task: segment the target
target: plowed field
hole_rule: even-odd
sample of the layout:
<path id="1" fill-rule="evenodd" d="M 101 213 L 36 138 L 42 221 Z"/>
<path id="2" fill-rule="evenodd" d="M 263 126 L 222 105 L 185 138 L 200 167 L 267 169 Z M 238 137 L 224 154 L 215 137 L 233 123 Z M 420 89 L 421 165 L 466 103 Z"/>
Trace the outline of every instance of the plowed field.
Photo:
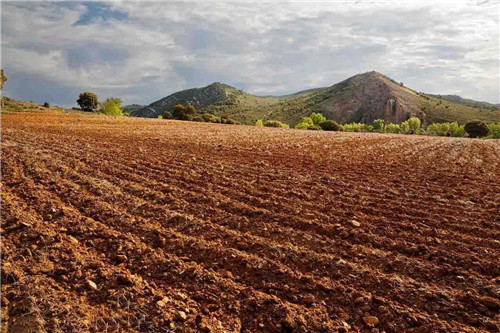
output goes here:
<path id="1" fill-rule="evenodd" d="M 487 332 L 500 331 L 500 141 L 411 136 L 305 131 L 170 121 L 59 114 L 20 113 L 2 115 L 1 217 L 2 247 L 2 328 L 20 332 L 80 332 Z"/>

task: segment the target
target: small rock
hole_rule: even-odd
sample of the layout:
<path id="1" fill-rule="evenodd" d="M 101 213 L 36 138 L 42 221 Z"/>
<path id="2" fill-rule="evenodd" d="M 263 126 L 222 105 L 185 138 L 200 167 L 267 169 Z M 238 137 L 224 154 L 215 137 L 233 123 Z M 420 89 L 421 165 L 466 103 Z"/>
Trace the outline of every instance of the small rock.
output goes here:
<path id="1" fill-rule="evenodd" d="M 116 259 L 117 261 L 122 263 L 127 261 L 128 259 L 128 257 L 127 256 L 123 254 L 118 254 L 120 255 L 116 255 Z"/>
<path id="2" fill-rule="evenodd" d="M 93 290 L 97 290 L 97 286 L 96 283 L 91 280 L 87 280 L 86 283 L 89 288 Z"/>
<path id="3" fill-rule="evenodd" d="M 183 311 L 178 311 L 176 316 L 177 320 L 181 321 L 185 321 L 187 318 L 187 316 L 185 312 Z"/>
<path id="4" fill-rule="evenodd" d="M 160 300 L 155 303 L 160 307 L 163 307 L 167 304 L 162 300 Z"/>
<path id="5" fill-rule="evenodd" d="M 69 236 L 69 240 L 71 243 L 77 245 L 75 244 L 79 244 L 79 242 L 75 237 L 71 236 Z"/>
<path id="6" fill-rule="evenodd" d="M 361 225 L 361 223 L 355 220 L 351 220 L 350 222 L 353 227 L 360 227 Z"/>
<path id="7" fill-rule="evenodd" d="M 336 261 L 337 266 L 338 265 L 342 265 L 346 264 L 346 261 L 342 259 L 338 259 L 340 260 Z"/>
<path id="8" fill-rule="evenodd" d="M 200 322 L 198 326 L 199 326 L 199 329 L 203 332 L 211 332 L 211 330 L 208 324 L 206 319 L 204 317 Z"/>
<path id="9" fill-rule="evenodd" d="M 302 300 L 304 304 L 308 305 L 312 305 L 315 301 L 315 297 L 312 295 L 308 295 L 306 296 L 302 299 Z"/>
<path id="10" fill-rule="evenodd" d="M 368 317 L 363 317 L 363 321 L 364 321 L 366 325 L 371 326 L 377 326 L 379 323 L 379 321 L 377 317 L 373 316 L 366 316 Z"/>

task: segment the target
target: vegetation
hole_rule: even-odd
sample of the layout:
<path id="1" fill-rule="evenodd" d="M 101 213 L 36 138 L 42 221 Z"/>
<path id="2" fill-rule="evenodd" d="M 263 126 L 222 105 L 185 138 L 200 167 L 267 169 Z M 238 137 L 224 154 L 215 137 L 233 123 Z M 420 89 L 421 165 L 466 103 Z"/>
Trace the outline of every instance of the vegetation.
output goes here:
<path id="1" fill-rule="evenodd" d="M 314 125 L 319 125 L 321 123 L 326 121 L 326 117 L 322 116 L 324 115 L 320 113 L 312 113 L 309 118 L 311 119 Z"/>
<path id="2" fill-rule="evenodd" d="M 467 133 L 468 133 L 469 137 L 474 138 L 487 136 L 489 133 L 489 129 L 486 123 L 482 121 L 478 120 L 473 120 L 475 121 L 470 121 L 465 124 L 464 128 Z"/>
<path id="3" fill-rule="evenodd" d="M 92 92 L 84 92 L 79 95 L 78 101 L 77 99 L 76 103 L 80 106 L 82 110 L 87 111 L 92 111 L 98 107 L 98 99 L 96 94 Z"/>
<path id="4" fill-rule="evenodd" d="M 310 117 L 303 117 L 301 121 L 295 126 L 295 129 L 306 129 L 311 126 L 314 126 L 314 122 L 312 118 Z"/>
<path id="5" fill-rule="evenodd" d="M 491 137 L 496 139 L 500 139 L 500 122 L 499 122 L 495 124 L 493 123 L 488 125 L 488 126 L 490 133 Z"/>
<path id="6" fill-rule="evenodd" d="M 46 108 L 50 108 L 50 104 L 48 102 L 44 102 L 43 106 Z"/>
<path id="7" fill-rule="evenodd" d="M 190 118 L 194 116 L 196 112 L 196 110 L 193 105 L 189 105 L 185 106 L 178 104 L 173 107 L 172 111 L 172 115 L 174 119 L 181 120 L 190 120 Z"/>
<path id="8" fill-rule="evenodd" d="M 373 130 L 376 131 L 380 132 L 384 132 L 385 128 L 385 123 L 383 119 L 377 119 L 373 121 Z"/>
<path id="9" fill-rule="evenodd" d="M 101 108 L 97 111 L 106 115 L 115 116 L 123 116 L 123 114 L 121 104 L 122 103 L 121 99 L 117 98 L 107 98 L 104 102 L 100 103 Z"/>
<path id="10" fill-rule="evenodd" d="M 436 123 L 430 124 L 427 128 L 427 129 L 426 133 L 432 135 L 444 136 L 457 137 L 463 137 L 465 134 L 464 126 L 460 125 L 456 122 L 451 122 L 453 123 Z"/>
<path id="11" fill-rule="evenodd" d="M 258 121 L 257 119 L 256 126 L 259 127 L 263 127 L 263 121 L 264 120 L 260 119 Z"/>
<path id="12" fill-rule="evenodd" d="M 7 81 L 7 77 L 4 74 L 4 70 L 2 69 L 0 69 L 0 90 L 3 90 L 4 83 Z M 1 107 L 4 108 L 4 99 L 2 95 L 1 102 Z"/>
<path id="13" fill-rule="evenodd" d="M 263 123 L 264 128 L 265 127 L 269 127 L 284 128 L 289 128 L 289 125 L 276 120 L 268 120 Z"/>
<path id="14" fill-rule="evenodd" d="M 342 126 L 336 122 L 332 120 L 328 120 L 321 122 L 319 125 L 320 128 L 325 131 L 340 131 L 342 130 Z"/>
<path id="15" fill-rule="evenodd" d="M 361 123 L 348 123 L 350 124 L 345 124 L 342 126 L 344 131 L 351 132 L 369 132 L 373 131 L 373 126 L 367 124 Z"/>
<path id="16" fill-rule="evenodd" d="M 316 130 L 321 131 L 322 129 L 320 126 L 314 125 L 312 126 L 307 127 L 307 130 Z"/>

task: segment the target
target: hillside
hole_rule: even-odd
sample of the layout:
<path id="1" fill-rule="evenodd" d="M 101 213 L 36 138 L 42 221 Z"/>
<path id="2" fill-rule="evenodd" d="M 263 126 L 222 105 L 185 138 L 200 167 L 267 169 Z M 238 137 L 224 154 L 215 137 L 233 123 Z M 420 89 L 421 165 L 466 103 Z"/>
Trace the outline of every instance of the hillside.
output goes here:
<path id="1" fill-rule="evenodd" d="M 276 119 L 294 126 L 302 117 L 308 115 L 312 112 L 321 112 L 329 119 L 333 119 L 342 123 L 355 122 L 371 123 L 376 119 L 384 119 L 398 124 L 412 116 L 420 117 L 426 125 L 433 122 L 454 121 L 464 123 L 472 119 L 478 119 L 488 122 L 500 122 L 500 110 L 494 109 L 484 109 L 473 107 L 468 103 L 459 103 L 442 99 L 429 95 L 419 93 L 396 82 L 385 75 L 373 71 L 356 75 L 341 82 L 325 88 L 316 88 L 282 96 L 271 96 L 261 97 L 252 95 L 227 85 L 219 83 L 214 83 L 206 87 L 184 90 L 168 96 L 142 109 L 132 112 L 131 116 L 150 117 L 156 117 L 166 111 L 170 111 L 175 104 L 192 104 L 199 110 L 219 115 L 225 114 L 238 121 L 245 124 L 253 124 L 258 119 Z"/>
<path id="2" fill-rule="evenodd" d="M 477 101 L 469 99 L 463 98 L 461 96 L 455 95 L 439 95 L 427 94 L 425 95 L 430 96 L 432 97 L 467 106 L 478 108 L 500 109 L 500 104 L 494 104 L 482 101 Z"/>

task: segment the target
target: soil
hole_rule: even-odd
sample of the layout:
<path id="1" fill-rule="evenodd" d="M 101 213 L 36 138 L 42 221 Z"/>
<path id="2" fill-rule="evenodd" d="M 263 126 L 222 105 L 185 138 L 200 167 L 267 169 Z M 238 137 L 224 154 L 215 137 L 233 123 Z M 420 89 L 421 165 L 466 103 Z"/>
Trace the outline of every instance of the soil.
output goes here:
<path id="1" fill-rule="evenodd" d="M 2 176 L 1 180 L 2 332 L 296 332 L 500 332 L 500 142 L 495 140 L 309 131 L 171 121 L 46 113 L 15 113 L 2 115 Z"/>

